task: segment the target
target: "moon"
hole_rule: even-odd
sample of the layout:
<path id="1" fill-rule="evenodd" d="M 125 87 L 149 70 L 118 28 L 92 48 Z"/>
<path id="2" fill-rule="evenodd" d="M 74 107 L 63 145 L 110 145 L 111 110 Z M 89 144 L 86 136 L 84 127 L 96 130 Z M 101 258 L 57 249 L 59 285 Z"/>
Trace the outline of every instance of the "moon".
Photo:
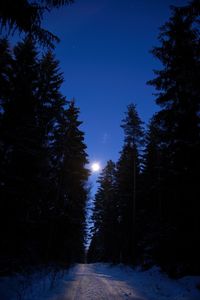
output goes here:
<path id="1" fill-rule="evenodd" d="M 101 168 L 100 163 L 98 162 L 94 162 L 91 164 L 91 168 L 92 172 L 99 172 Z"/>

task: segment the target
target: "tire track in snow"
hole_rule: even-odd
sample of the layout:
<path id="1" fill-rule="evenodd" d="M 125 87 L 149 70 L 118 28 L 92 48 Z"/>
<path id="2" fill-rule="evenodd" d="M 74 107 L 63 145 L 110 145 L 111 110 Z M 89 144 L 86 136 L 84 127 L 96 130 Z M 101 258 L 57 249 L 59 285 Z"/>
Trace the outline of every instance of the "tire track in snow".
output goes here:
<path id="1" fill-rule="evenodd" d="M 116 280 L 110 275 L 102 273 L 96 272 L 92 265 L 88 264 L 80 264 L 75 267 L 72 281 L 66 282 L 66 287 L 65 291 L 62 296 L 55 298 L 55 300 L 146 300 L 137 296 L 134 290 L 123 281 Z"/>

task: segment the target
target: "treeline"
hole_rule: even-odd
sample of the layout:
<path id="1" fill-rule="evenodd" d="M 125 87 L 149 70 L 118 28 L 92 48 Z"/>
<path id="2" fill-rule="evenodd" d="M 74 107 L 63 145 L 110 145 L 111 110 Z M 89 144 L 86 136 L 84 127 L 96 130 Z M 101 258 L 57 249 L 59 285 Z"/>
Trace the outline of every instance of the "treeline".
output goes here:
<path id="1" fill-rule="evenodd" d="M 59 69 L 59 64 L 50 50 L 42 54 L 38 52 L 31 38 L 26 38 L 23 42 L 19 42 L 12 50 L 6 39 L 0 40 L 0 157 L 0 233 L 1 238 L 0 257 L 0 265 L 2 272 L 16 270 L 28 265 L 35 265 L 54 262 L 64 262 L 68 264 L 84 259 L 85 206 L 88 195 L 87 186 L 87 181 L 89 173 L 86 167 L 87 161 L 86 146 L 84 142 L 84 135 L 80 128 L 79 110 L 75 105 L 74 100 L 68 102 L 60 91 L 63 81 L 63 77 Z"/>
<path id="2" fill-rule="evenodd" d="M 199 25 L 200 1 L 194 1 L 187 6 L 181 8 L 173 7 L 170 19 L 161 29 L 159 39 L 160 45 L 153 49 L 153 54 L 162 64 L 162 69 L 155 71 L 155 78 L 148 83 L 153 85 L 158 92 L 156 96 L 156 103 L 160 106 L 160 110 L 153 116 L 146 131 L 134 105 L 129 105 L 121 126 L 124 131 L 124 143 L 119 160 L 116 164 L 109 160 L 99 178 L 99 187 L 95 197 L 95 205 L 93 215 L 93 237 L 88 252 L 88 261 L 104 261 L 117 263 L 140 264 L 145 268 L 155 264 L 159 265 L 172 276 L 177 276 L 187 274 L 199 274 L 200 270 L 200 215 L 199 208 L 200 194 L 199 183 L 200 161 L 199 157 L 200 151 L 200 42 Z"/>
<path id="3" fill-rule="evenodd" d="M 18 32 L 18 33 L 22 33 L 26 36 L 31 36 L 34 40 L 36 42 L 45 47 L 55 48 L 55 43 L 59 41 L 59 39 L 56 35 L 44 28 L 43 29 L 42 23 L 45 13 L 50 12 L 54 9 L 57 9 L 64 6 L 72 4 L 75 0 L 37 0 L 33 1 L 29 0 L 20 0 L 16 1 L 10 0 L 1 0 L 0 5 L 0 34 L 2 31 L 8 35 Z"/>

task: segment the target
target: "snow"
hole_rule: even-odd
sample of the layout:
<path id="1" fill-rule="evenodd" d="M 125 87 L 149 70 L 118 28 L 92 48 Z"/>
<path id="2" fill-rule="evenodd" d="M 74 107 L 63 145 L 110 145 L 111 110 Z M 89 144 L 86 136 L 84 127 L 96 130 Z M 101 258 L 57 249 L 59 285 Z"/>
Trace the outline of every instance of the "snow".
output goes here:
<path id="1" fill-rule="evenodd" d="M 67 277 L 67 271 L 57 271 L 47 268 L 49 269 L 44 269 L 27 274 L 18 274 L 8 277 L 0 278 L 0 300 L 42 300 L 51 299 L 55 295 L 59 293 L 62 288 L 63 283 L 63 279 Z"/>
<path id="2" fill-rule="evenodd" d="M 16 275 L 9 277 L 0 278 L 0 300 L 59 300 L 69 299 L 70 300 L 83 299 L 87 300 L 102 299 L 124 299 L 147 300 L 200 300 L 200 292 L 196 287 L 200 282 L 200 277 L 189 276 L 176 280 L 168 278 L 166 274 L 162 273 L 158 267 L 154 267 L 146 272 L 139 269 L 135 269 L 122 265 L 112 266 L 108 264 L 97 263 L 99 264 L 80 264 L 75 266 L 68 271 L 63 271 L 55 272 L 48 270 L 38 271 L 31 274 L 21 275 Z"/>
<path id="3" fill-rule="evenodd" d="M 123 265 L 109 268 L 107 265 L 97 264 L 96 269 L 104 274 L 108 274 L 117 279 L 125 282 L 131 287 L 136 290 L 141 297 L 146 300 L 164 300 L 168 299 L 173 300 L 200 300 L 200 291 L 196 287 L 200 282 L 200 276 L 190 276 L 184 277 L 178 280 L 170 279 L 166 274 L 161 272 L 159 267 L 154 267 L 149 270 L 145 271 L 141 271 L 139 268 L 135 270 L 129 267 Z"/>

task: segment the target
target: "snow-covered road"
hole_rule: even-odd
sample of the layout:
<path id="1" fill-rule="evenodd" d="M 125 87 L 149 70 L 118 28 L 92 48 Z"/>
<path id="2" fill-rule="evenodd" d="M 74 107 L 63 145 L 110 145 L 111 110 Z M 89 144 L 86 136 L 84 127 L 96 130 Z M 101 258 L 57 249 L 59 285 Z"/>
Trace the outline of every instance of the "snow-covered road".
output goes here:
<path id="1" fill-rule="evenodd" d="M 196 283 L 199 282 L 200 278 L 186 277 L 178 281 L 173 280 L 167 277 L 167 275 L 160 273 L 159 269 L 155 267 L 150 270 L 144 272 L 135 270 L 129 267 L 122 265 L 112 266 L 108 264 L 79 264 L 72 268 L 71 270 L 65 278 L 63 285 L 62 293 L 50 299 L 51 300 L 132 300 L 193 300 L 200 300 L 200 292 L 195 287 Z"/>
<path id="2" fill-rule="evenodd" d="M 72 280 L 66 283 L 66 291 L 63 295 L 58 297 L 57 299 L 62 300 L 96 300 L 94 299 L 103 300 L 108 300 L 112 299 L 114 300 L 129 299 L 140 300 L 145 299 L 139 295 L 140 294 L 125 282 L 112 277 L 112 274 L 109 275 L 101 272 L 95 265 L 82 264 L 78 264 L 74 270 L 74 275 Z"/>
<path id="3" fill-rule="evenodd" d="M 49 268 L 28 274 L 18 274 L 7 277 L 0 277 L 0 300 L 90 300 L 178 300 L 200 300 L 200 290 L 196 287 L 200 285 L 200 276 L 189 276 L 176 280 L 170 279 L 166 274 L 161 272 L 159 268 L 155 266 L 149 270 L 143 271 L 139 268 L 134 269 L 123 265 L 113 265 L 102 263 L 94 264 L 78 264 L 71 268 L 66 270 L 61 270 L 56 273 Z"/>

